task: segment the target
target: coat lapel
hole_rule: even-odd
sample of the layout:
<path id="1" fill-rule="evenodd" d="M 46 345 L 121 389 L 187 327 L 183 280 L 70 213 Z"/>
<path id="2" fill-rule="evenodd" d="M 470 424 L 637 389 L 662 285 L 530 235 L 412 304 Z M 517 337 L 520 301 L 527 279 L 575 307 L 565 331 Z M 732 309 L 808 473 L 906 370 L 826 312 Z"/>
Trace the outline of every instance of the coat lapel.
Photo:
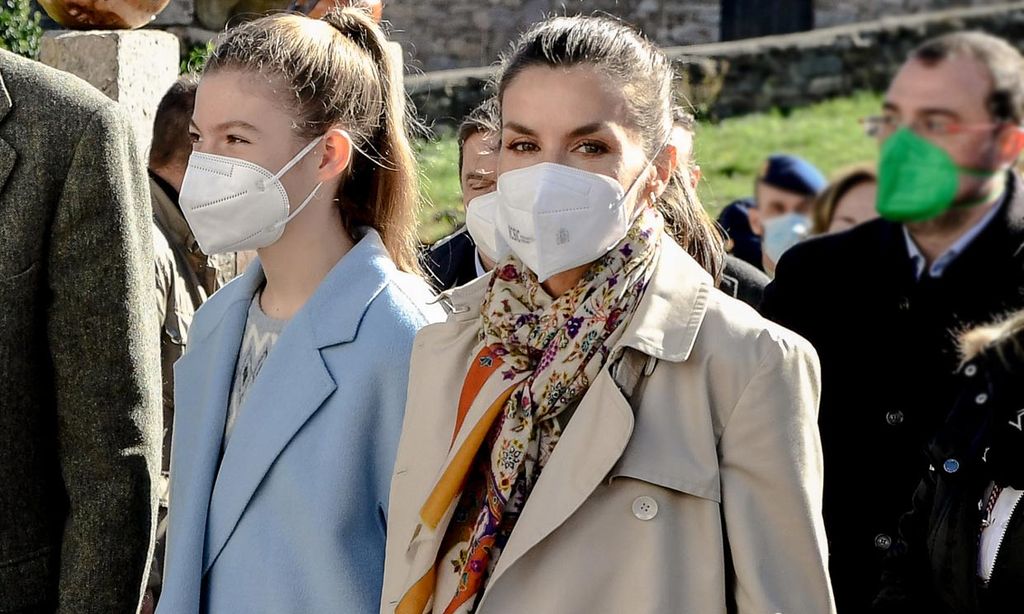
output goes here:
<path id="1" fill-rule="evenodd" d="M 632 410 L 605 367 L 584 396 L 537 482 L 489 581 L 491 587 L 499 581 L 506 570 L 571 516 L 590 496 L 605 478 L 622 455 L 633 433 L 634 419 Z M 479 609 L 483 612 L 483 601 Z"/>
<path id="2" fill-rule="evenodd" d="M 308 301 L 286 326 L 251 386 L 239 411 L 232 434 L 223 456 L 210 499 L 202 569 L 204 575 L 213 566 L 257 490 L 274 463 L 300 430 L 336 390 L 337 385 L 324 360 L 322 349 L 352 341 L 371 302 L 387 285 L 395 269 L 376 230 L 366 230 L 366 234 L 335 266 Z M 232 381 L 231 377 L 221 382 L 223 389 L 230 389 Z M 237 341 L 232 348 L 236 356 L 240 347 Z M 226 393 L 222 405 L 227 407 Z"/>
<path id="3" fill-rule="evenodd" d="M 237 357 L 238 349 L 246 319 L 249 302 L 262 278 L 255 263 L 244 275 L 224 289 L 223 293 L 206 305 L 203 319 L 195 322 L 212 322 L 211 327 L 203 332 L 194 325 L 187 353 L 175 364 L 175 402 L 176 408 L 172 454 L 171 512 L 164 578 L 166 595 L 199 595 L 201 584 L 201 557 L 211 491 L 220 455 L 229 391 Z M 176 612 L 198 611 L 198 601 L 193 606 L 172 603 L 165 606 Z"/>
<path id="4" fill-rule="evenodd" d="M 0 137 L 0 190 L 1 192 L 14 166 L 17 156 L 13 147 Z M 0 76 L 0 124 L 5 120 L 12 107 L 12 100 L 1 75 Z"/>
<path id="5" fill-rule="evenodd" d="M 231 437 L 225 451 L 211 496 L 204 551 L 203 574 L 208 571 L 219 555 L 253 495 L 274 462 L 297 432 L 323 404 L 325 400 L 335 389 L 336 385 L 311 337 L 308 322 L 297 314 L 295 319 L 287 325 L 251 386 L 239 411 Z"/>
<path id="6" fill-rule="evenodd" d="M 501 581 L 501 576 L 531 549 L 554 531 L 579 509 L 606 477 L 623 454 L 633 433 L 634 419 L 632 407 L 615 382 L 607 364 L 581 400 L 580 404 L 562 435 L 531 494 L 489 581 L 489 587 Z M 710 276 L 674 242 L 666 240 L 652 281 L 620 340 L 618 348 L 630 347 L 661 360 L 680 362 L 689 358 L 705 315 L 713 285 Z M 488 595 L 486 591 L 480 605 L 481 612 Z"/>

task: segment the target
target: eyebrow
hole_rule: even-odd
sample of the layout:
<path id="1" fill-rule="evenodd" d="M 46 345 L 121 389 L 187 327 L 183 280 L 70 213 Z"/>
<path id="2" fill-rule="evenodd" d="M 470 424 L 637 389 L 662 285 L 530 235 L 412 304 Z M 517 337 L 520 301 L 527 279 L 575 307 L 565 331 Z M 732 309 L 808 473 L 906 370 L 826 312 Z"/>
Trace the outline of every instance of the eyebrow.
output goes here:
<path id="1" fill-rule="evenodd" d="M 960 117 L 959 114 L 952 110 L 940 108 L 926 108 L 918 110 L 918 113 L 924 115 L 938 115 L 947 116 L 955 119 Z M 883 110 L 900 111 L 899 107 L 895 104 L 889 101 L 885 101 L 883 104 Z"/>
<path id="2" fill-rule="evenodd" d="M 466 180 L 489 180 L 495 175 L 495 171 L 488 171 L 482 172 L 478 171 L 474 171 L 466 174 L 464 178 Z"/>
<path id="3" fill-rule="evenodd" d="M 234 120 L 222 123 L 215 127 L 215 131 L 219 131 L 221 132 L 232 129 L 237 129 L 239 128 L 259 133 L 260 129 L 250 123 L 240 120 Z M 190 127 L 196 129 L 194 130 L 199 131 L 198 125 L 191 118 L 189 122 Z"/>
<path id="4" fill-rule="evenodd" d="M 591 122 L 575 129 L 570 132 L 568 136 L 574 138 L 598 132 L 606 127 L 606 122 Z M 535 131 L 521 124 L 514 122 L 508 122 L 502 128 L 529 136 L 538 136 Z"/>

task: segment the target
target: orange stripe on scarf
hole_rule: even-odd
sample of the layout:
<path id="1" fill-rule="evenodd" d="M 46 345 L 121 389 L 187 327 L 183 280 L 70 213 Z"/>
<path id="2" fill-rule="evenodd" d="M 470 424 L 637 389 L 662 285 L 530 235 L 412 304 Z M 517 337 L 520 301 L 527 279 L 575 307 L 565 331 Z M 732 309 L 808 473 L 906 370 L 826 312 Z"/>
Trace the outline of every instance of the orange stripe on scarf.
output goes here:
<path id="1" fill-rule="evenodd" d="M 395 609 L 395 614 L 423 614 L 426 605 L 429 601 L 433 593 L 436 580 L 436 567 L 431 567 L 427 574 L 422 577 L 418 582 L 409 589 Z"/>
<path id="2" fill-rule="evenodd" d="M 452 502 L 462 489 L 472 464 L 496 417 L 504 408 L 509 398 L 519 383 L 519 381 L 511 385 L 495 400 L 470 433 L 447 468 L 421 509 L 420 515 L 422 522 L 434 530 Z"/>

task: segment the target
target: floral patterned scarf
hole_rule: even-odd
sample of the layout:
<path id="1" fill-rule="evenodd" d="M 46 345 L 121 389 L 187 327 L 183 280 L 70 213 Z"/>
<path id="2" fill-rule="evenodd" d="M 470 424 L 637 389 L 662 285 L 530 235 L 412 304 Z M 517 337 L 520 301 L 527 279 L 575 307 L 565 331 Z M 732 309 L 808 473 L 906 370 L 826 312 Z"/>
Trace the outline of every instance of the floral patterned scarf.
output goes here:
<path id="1" fill-rule="evenodd" d="M 497 265 L 482 306 L 482 348 L 475 358 L 464 383 L 453 444 L 461 428 L 486 429 L 486 437 L 468 438 L 463 446 L 477 445 L 474 462 L 465 463 L 465 472 L 440 481 L 421 513 L 423 524 L 444 532 L 435 566 L 405 596 L 396 612 L 422 614 L 433 596 L 435 614 L 470 614 L 474 609 L 537 479 L 560 437 L 567 410 L 572 410 L 609 359 L 609 355 L 633 314 L 653 274 L 664 226 L 663 218 L 653 207 L 646 207 L 620 244 L 593 264 L 575 287 L 553 300 L 526 267 L 513 255 Z M 509 385 L 478 424 L 463 425 L 465 414 L 480 388 L 493 376 L 509 381 Z M 448 509 L 457 497 L 458 503 L 447 527 L 438 526 L 441 509 Z"/>

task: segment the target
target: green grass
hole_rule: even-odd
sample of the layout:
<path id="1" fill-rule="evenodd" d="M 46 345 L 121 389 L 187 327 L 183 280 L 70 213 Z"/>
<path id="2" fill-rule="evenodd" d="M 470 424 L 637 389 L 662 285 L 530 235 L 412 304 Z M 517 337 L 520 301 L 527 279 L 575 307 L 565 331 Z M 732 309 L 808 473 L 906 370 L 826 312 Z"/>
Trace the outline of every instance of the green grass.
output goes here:
<path id="1" fill-rule="evenodd" d="M 751 195 L 754 179 L 768 155 L 779 152 L 796 154 L 808 159 L 829 176 L 849 165 L 877 160 L 877 145 L 863 134 L 857 119 L 879 112 L 881 95 L 859 92 L 849 97 L 832 100 L 788 112 L 774 111 L 727 119 L 717 123 L 699 122 L 696 141 L 696 156 L 703 173 L 699 194 L 706 208 L 715 216 L 728 202 Z M 457 169 L 457 146 L 453 135 L 443 134 L 433 141 L 418 143 L 418 150 L 424 186 L 425 202 L 421 215 L 420 238 L 429 243 L 443 236 L 462 223 L 463 218 Z"/>

